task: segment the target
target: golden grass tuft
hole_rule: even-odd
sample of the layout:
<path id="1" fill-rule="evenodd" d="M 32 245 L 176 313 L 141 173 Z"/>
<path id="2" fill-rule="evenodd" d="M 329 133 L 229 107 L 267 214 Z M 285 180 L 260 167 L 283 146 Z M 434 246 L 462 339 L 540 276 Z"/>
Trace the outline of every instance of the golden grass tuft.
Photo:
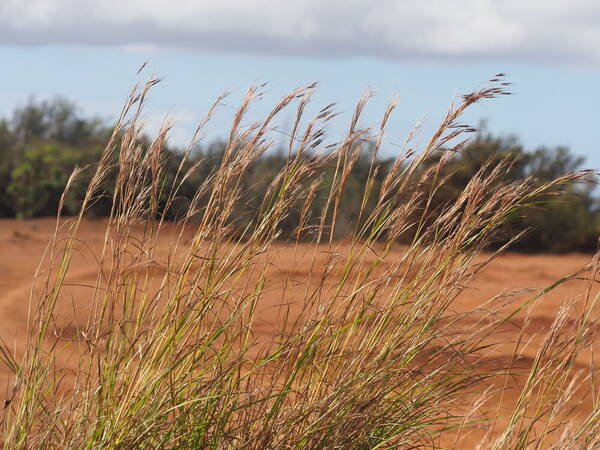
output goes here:
<path id="1" fill-rule="evenodd" d="M 37 273 L 32 293 L 26 354 L 18 358 L 3 345 L 0 357 L 15 375 L 1 415 L 4 448 L 300 448 L 461 447 L 470 433 L 478 433 L 482 448 L 591 448 L 600 444 L 596 373 L 593 360 L 587 373 L 576 373 L 575 358 L 593 342 L 597 256 L 583 270 L 559 280 L 520 304 L 499 297 L 466 314 L 453 313 L 452 303 L 495 255 L 482 264 L 475 264 L 498 228 L 513 212 L 559 185 L 582 179 L 586 173 L 570 173 L 542 186 L 530 180 L 497 186 L 511 161 L 478 172 L 455 202 L 433 212 L 432 198 L 445 181 L 440 171 L 463 145 L 471 127 L 460 124 L 461 115 L 472 103 L 506 94 L 501 77 L 452 106 L 424 148 L 415 152 L 410 135 L 379 190 L 372 181 L 379 170 L 377 157 L 395 100 L 385 110 L 380 125 L 373 130 L 358 125 L 369 95 L 358 101 L 345 137 L 337 145 L 321 148 L 326 126 L 336 112 L 331 104 L 307 120 L 304 112 L 316 85 L 298 89 L 281 99 L 263 121 L 243 127 L 249 106 L 259 97 L 262 86 L 251 87 L 235 113 L 221 165 L 200 186 L 187 211 L 175 224 L 164 219 L 182 184 L 199 166 L 184 164 L 223 97 L 218 98 L 201 123 L 174 180 L 166 184 L 163 170 L 168 124 L 148 146 L 142 143 L 141 111 L 154 79 L 133 90 L 92 178 L 78 217 L 57 220 L 56 232 Z M 565 301 L 532 362 L 524 367 L 519 358 L 527 343 L 523 337 L 514 343 L 513 357 L 492 367 L 483 364 L 503 326 L 560 284 L 575 278 L 587 279 L 581 298 Z M 78 228 L 86 211 L 103 191 L 109 172 L 117 171 L 102 253 L 97 256 L 97 281 L 76 299 L 64 295 L 74 252 L 79 251 Z M 246 224 L 235 223 L 230 217 L 242 195 L 239 178 L 257 159 L 275 145 L 272 121 L 283 111 L 296 107 L 296 118 L 289 136 L 287 164 L 272 180 L 261 206 Z M 256 339 L 261 299 L 270 286 L 270 250 L 280 233 L 280 225 L 293 208 L 301 212 L 295 242 L 288 248 L 295 261 L 278 308 L 279 322 L 268 341 Z M 366 140 L 376 143 L 368 179 L 364 186 L 360 224 L 343 243 L 332 239 L 347 179 Z M 522 389 L 511 411 L 482 415 L 481 409 L 517 385 Z M 333 163 L 336 169 L 318 218 L 309 217 L 315 193 L 323 188 L 324 167 Z M 56 325 L 58 306 L 85 312 L 70 329 Z M 569 408 L 582 385 L 588 394 L 584 417 Z M 156 253 L 158 239 L 171 239 L 169 255 Z M 400 237 L 412 236 L 400 253 L 392 253 Z M 311 255 L 301 255 L 299 241 L 311 241 Z M 305 284 L 293 283 L 297 271 L 310 273 Z M 68 368 L 60 365 L 66 353 L 77 355 Z M 317 263 L 326 267 L 319 276 L 313 270 Z M 367 201 L 376 206 L 366 214 Z"/>

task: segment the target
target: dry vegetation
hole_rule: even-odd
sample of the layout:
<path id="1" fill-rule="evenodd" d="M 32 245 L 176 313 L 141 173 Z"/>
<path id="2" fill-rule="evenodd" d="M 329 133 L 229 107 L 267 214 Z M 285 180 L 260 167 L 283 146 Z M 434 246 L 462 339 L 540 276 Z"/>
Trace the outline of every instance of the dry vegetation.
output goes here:
<path id="1" fill-rule="evenodd" d="M 358 126 L 367 98 L 359 101 L 344 139 L 324 152 L 314 153 L 334 112 L 330 105 L 308 121 L 303 116 L 314 86 L 292 92 L 260 123 L 242 127 L 249 106 L 259 95 L 260 87 L 251 88 L 235 114 L 222 163 L 199 189 L 186 214 L 174 223 L 163 219 L 189 172 L 182 163 L 174 183 L 166 185 L 162 176 L 167 125 L 149 147 L 140 144 L 142 106 L 153 81 L 132 92 L 113 135 L 93 175 L 78 218 L 57 219 L 55 232 L 39 267 L 31 293 L 26 340 L 21 348 L 3 345 L 2 360 L 12 372 L 1 419 L 5 448 L 350 448 L 464 446 L 479 443 L 486 448 L 590 448 L 599 444 L 599 412 L 593 359 L 596 258 L 542 289 L 510 294 L 504 290 L 468 309 L 459 301 L 498 254 L 483 253 L 496 231 L 517 209 L 539 200 L 543 193 L 585 177 L 586 173 L 568 173 L 545 185 L 528 180 L 497 186 L 510 161 L 482 169 L 455 201 L 431 212 L 433 196 L 446 180 L 439 175 L 463 144 L 462 135 L 473 130 L 459 123 L 461 115 L 472 103 L 504 93 L 501 79 L 454 104 L 424 149 L 414 151 L 410 136 L 379 190 L 370 182 L 378 171 L 376 150 L 361 202 L 376 205 L 343 243 L 332 239 L 344 187 L 364 140 L 374 141 L 378 151 L 394 102 L 389 105 L 375 131 Z M 296 121 L 289 138 L 289 161 L 274 178 L 259 210 L 241 225 L 230 217 L 242 195 L 237 181 L 253 162 L 274 145 L 271 122 L 283 109 L 297 108 Z M 82 239 L 85 212 L 101 193 L 100 188 L 111 170 L 117 170 L 110 219 L 95 224 L 104 237 L 96 246 Z M 333 161 L 336 169 L 320 216 L 308 217 L 309 207 L 321 183 L 322 169 Z M 277 243 L 282 220 L 296 206 L 303 206 L 295 242 Z M 577 281 L 581 294 L 556 302 L 542 303 L 563 285 Z M 533 327 L 543 334 L 530 334 L 535 308 L 542 304 L 549 324 Z M 218 99 L 198 128 L 198 138 L 222 99 Z M 85 277 L 80 279 L 82 254 L 87 264 Z M 408 232 L 412 240 L 406 245 L 396 244 Z"/>

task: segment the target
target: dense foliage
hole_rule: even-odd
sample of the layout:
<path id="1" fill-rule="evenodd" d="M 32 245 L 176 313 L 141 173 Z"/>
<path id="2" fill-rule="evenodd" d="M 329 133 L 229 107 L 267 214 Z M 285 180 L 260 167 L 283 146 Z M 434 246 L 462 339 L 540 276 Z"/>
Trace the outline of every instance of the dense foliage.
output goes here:
<path id="1" fill-rule="evenodd" d="M 32 102 L 15 111 L 12 118 L 0 120 L 0 217 L 24 218 L 54 215 L 71 171 L 77 166 L 84 168 L 96 161 L 110 134 L 110 128 L 98 120 L 82 117 L 74 103 L 58 98 L 50 101 Z M 530 177 L 543 184 L 563 173 L 581 168 L 585 159 L 573 155 L 566 147 L 540 148 L 528 152 L 514 137 L 497 137 L 481 131 L 434 176 L 448 178 L 442 189 L 431 192 L 430 213 L 432 217 L 446 205 L 453 202 L 477 172 L 494 170 L 495 164 L 508 159 L 512 163 L 501 179 L 504 184 Z M 524 251 L 594 251 L 598 235 L 598 205 L 593 193 L 593 182 L 566 186 L 540 199 L 529 207 L 515 212 L 513 219 L 498 232 L 497 245 L 505 243 L 508 238 L 522 231 L 528 231 L 513 247 Z M 373 144 L 365 142 L 345 186 L 334 237 L 341 238 L 359 228 L 366 217 L 360 217 L 359 211 L 369 211 L 369 204 L 362 208 L 362 191 L 370 173 L 376 169 L 373 189 L 378 190 L 395 159 L 373 158 Z M 267 188 L 274 175 L 280 172 L 288 160 L 287 149 L 262 155 L 239 181 L 244 197 L 237 203 L 231 226 L 242 231 L 255 213 L 268 201 Z M 198 169 L 184 181 L 169 208 L 168 218 L 175 219 L 186 209 L 201 183 L 213 173 L 221 162 L 225 141 L 216 141 L 207 146 L 195 148 L 184 165 L 188 168 L 197 163 Z M 330 170 L 324 174 L 314 190 L 315 200 L 310 207 L 315 211 L 304 211 L 305 227 L 318 226 L 310 220 L 317 217 L 326 199 L 335 171 L 333 161 Z M 64 206 L 64 214 L 72 214 L 76 211 L 92 170 L 84 171 L 70 191 Z M 173 180 L 182 160 L 182 151 L 167 148 L 163 155 L 165 167 L 165 186 Z M 280 237 L 293 238 L 299 224 L 302 205 L 292 209 L 281 224 Z M 100 196 L 87 214 L 99 217 L 109 214 L 109 203 Z M 411 189 L 428 189 L 428 186 L 412 186 Z M 108 196 L 112 182 L 106 181 Z M 411 231 L 407 229 L 405 239 L 410 239 Z"/>

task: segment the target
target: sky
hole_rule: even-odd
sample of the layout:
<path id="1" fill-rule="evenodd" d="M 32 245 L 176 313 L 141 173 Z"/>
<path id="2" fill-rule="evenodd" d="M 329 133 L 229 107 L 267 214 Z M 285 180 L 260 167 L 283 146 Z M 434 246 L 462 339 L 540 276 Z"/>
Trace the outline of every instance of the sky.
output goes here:
<path id="1" fill-rule="evenodd" d="M 489 130 L 497 134 L 516 134 L 527 148 L 564 145 L 587 158 L 586 167 L 600 169 L 600 0 L 362 0 L 297 1 L 235 0 L 172 0 L 168 2 L 153 0 L 1 0 L 0 9 L 0 116 L 7 116 L 30 98 L 43 99 L 61 95 L 78 103 L 83 113 L 111 120 L 118 113 L 129 89 L 140 79 L 136 70 L 148 60 L 144 75 L 153 74 L 163 79 L 151 94 L 148 108 L 149 132 L 155 131 L 161 119 L 169 114 L 175 124 L 171 142 L 182 147 L 190 138 L 196 123 L 221 91 L 233 91 L 226 103 L 233 107 L 253 82 L 267 82 L 264 99 L 252 109 L 250 119 L 268 111 L 278 97 L 304 84 L 320 82 L 313 101 L 315 110 L 334 101 L 342 117 L 330 127 L 333 140 L 344 131 L 343 124 L 363 91 L 368 88 L 377 91 L 364 116 L 365 125 L 376 125 L 391 96 L 398 94 L 399 106 L 389 125 L 386 144 L 402 143 L 413 124 L 423 120 L 420 142 L 424 142 L 454 97 L 486 85 L 486 81 L 498 72 L 506 73 L 514 95 L 487 101 L 473 108 L 465 118 L 474 125 L 485 121 Z M 226 135 L 229 109 L 224 106 L 208 130 L 207 141 Z M 283 115 L 277 124 L 285 129 L 292 117 Z M 397 146 L 385 146 L 391 157 Z"/>

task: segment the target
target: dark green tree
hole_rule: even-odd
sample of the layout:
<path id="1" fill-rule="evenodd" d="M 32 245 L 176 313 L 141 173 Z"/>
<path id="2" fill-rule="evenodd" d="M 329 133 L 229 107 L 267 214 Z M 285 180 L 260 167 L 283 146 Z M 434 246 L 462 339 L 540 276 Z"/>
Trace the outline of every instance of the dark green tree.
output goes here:
<path id="1" fill-rule="evenodd" d="M 55 215 L 62 194 L 72 171 L 79 159 L 78 152 L 70 148 L 51 143 L 41 142 L 28 147 L 18 165 L 12 170 L 10 182 L 6 190 L 12 200 L 17 218 L 27 218 L 37 216 Z M 70 201 L 65 204 L 65 213 L 72 214 L 76 212 L 76 207 Z"/>

